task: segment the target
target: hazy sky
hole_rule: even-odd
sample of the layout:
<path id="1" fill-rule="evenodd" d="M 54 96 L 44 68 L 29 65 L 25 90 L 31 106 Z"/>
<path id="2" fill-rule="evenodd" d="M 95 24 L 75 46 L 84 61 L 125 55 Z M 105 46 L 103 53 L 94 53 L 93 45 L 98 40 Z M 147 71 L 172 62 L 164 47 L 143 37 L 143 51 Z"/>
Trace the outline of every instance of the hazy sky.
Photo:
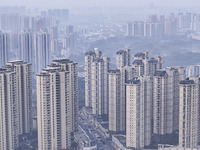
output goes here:
<path id="1" fill-rule="evenodd" d="M 195 8 L 200 6 L 200 0 L 0 0 L 0 5 L 23 5 L 29 8 L 68 8 L 84 7 L 103 6 L 108 7 L 106 6 L 113 7 L 111 6 L 116 7 L 120 6 L 127 7 L 134 7 L 145 6 L 149 6 L 150 3 L 154 3 L 156 6 L 163 7 L 167 7 L 171 6 L 176 7 L 193 7 Z"/>

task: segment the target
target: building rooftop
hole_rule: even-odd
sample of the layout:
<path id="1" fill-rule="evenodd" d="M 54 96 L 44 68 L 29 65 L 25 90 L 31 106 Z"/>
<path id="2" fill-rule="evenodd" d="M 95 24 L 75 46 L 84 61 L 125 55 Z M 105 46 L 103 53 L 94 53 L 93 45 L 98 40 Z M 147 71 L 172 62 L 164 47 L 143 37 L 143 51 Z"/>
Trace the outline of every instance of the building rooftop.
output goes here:
<path id="1" fill-rule="evenodd" d="M 142 61 L 143 60 L 134 60 L 133 64 L 140 65 L 144 65 Z"/>
<path id="2" fill-rule="evenodd" d="M 41 72 L 38 74 L 35 75 L 37 76 L 49 76 L 49 74 L 45 72 Z"/>
<path id="3" fill-rule="evenodd" d="M 26 63 L 28 63 L 21 60 L 16 60 L 14 61 L 9 61 L 6 63 L 12 63 L 17 64 Z"/>
<path id="4" fill-rule="evenodd" d="M 135 78 L 136 79 L 128 80 L 125 82 L 128 84 L 139 84 L 140 82 L 140 80 L 139 80 Z"/>
<path id="5" fill-rule="evenodd" d="M 3 73 L 7 71 L 7 69 L 1 68 L 0 69 L 0 73 L 2 73 L 3 71 Z"/>
<path id="6" fill-rule="evenodd" d="M 51 64 L 46 66 L 51 67 L 56 67 L 60 68 L 60 65 L 56 64 Z"/>
<path id="7" fill-rule="evenodd" d="M 65 70 L 61 68 L 56 66 L 56 67 L 45 68 L 41 70 L 43 71 L 52 73 L 55 72 L 68 72 L 70 71 L 65 71 Z"/>
<path id="8" fill-rule="evenodd" d="M 187 79 L 180 81 L 180 84 L 194 84 L 195 83 L 194 80 L 190 80 L 188 77 Z"/>
<path id="9" fill-rule="evenodd" d="M 120 73 L 120 70 L 116 69 L 113 69 L 109 70 L 109 73 Z"/>
<path id="10" fill-rule="evenodd" d="M 127 52 L 123 50 L 122 50 L 120 50 L 115 53 L 117 54 L 122 54 Z"/>
<path id="11" fill-rule="evenodd" d="M 158 59 L 156 59 L 153 57 L 147 62 L 153 63 L 157 63 L 158 61 Z"/>
<path id="12" fill-rule="evenodd" d="M 144 58 L 148 57 L 148 52 L 137 52 L 139 53 L 135 54 L 135 57 L 139 57 L 143 59 L 146 59 Z"/>
<path id="13" fill-rule="evenodd" d="M 94 55 L 95 55 L 95 52 L 93 51 L 89 51 L 84 54 L 86 55 L 91 55 L 89 56 Z"/>
<path id="14" fill-rule="evenodd" d="M 0 71 L 6 71 L 8 69 L 0 68 Z"/>
<path id="15" fill-rule="evenodd" d="M 74 62 L 68 59 L 61 59 L 59 60 L 53 60 L 52 63 L 57 62 L 62 64 L 63 63 L 72 63 Z"/>
<path id="16" fill-rule="evenodd" d="M 155 76 L 159 76 L 163 77 L 167 76 L 167 72 L 164 70 L 159 70 L 161 71 L 156 71 L 154 75 Z"/>

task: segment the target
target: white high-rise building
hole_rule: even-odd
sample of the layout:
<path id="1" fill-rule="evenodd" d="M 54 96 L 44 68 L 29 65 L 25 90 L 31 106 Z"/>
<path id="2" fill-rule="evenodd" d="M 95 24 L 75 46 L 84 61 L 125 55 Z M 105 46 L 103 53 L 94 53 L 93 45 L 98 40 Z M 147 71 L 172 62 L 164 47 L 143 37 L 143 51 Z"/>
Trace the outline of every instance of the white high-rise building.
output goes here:
<path id="1" fill-rule="evenodd" d="M 109 118 L 108 116 L 109 124 L 109 130 L 113 132 L 116 132 L 125 131 L 125 82 L 124 71 L 123 71 L 124 69 L 119 70 L 117 69 L 113 69 L 109 71 Z"/>
<path id="2" fill-rule="evenodd" d="M 3 68 L 16 73 L 16 92 L 17 106 L 16 104 L 17 110 L 18 130 L 18 134 L 21 135 L 30 133 L 32 130 L 32 65 L 29 63 L 21 61 L 15 61 L 11 62 L 8 62 Z"/>
<path id="3" fill-rule="evenodd" d="M 177 121 L 179 117 L 179 82 L 184 79 L 184 69 L 181 67 L 176 67 L 172 68 L 168 68 L 164 70 L 162 70 L 156 71 L 155 75 L 153 77 L 153 128 L 153 133 L 156 134 L 161 135 L 170 134 L 178 130 L 178 121 Z"/>
<path id="4" fill-rule="evenodd" d="M 157 71 L 154 76 L 153 79 L 153 121 L 153 133 L 156 134 L 160 135 L 169 134 L 173 132 L 173 96 L 172 89 L 170 89 L 172 83 L 169 83 L 168 76 L 167 72 L 164 70 L 160 71 Z"/>
<path id="5" fill-rule="evenodd" d="M 153 57 L 148 60 L 148 75 L 149 75 L 153 76 L 157 70 L 159 70 L 163 68 L 163 61 L 161 57 L 159 56 L 157 57 Z"/>
<path id="6" fill-rule="evenodd" d="M 26 31 L 22 32 L 23 33 L 19 34 L 19 48 L 20 56 L 20 60 L 34 64 L 35 63 L 33 56 L 34 55 L 33 48 L 33 37 L 32 33 L 28 32 L 24 32 Z"/>
<path id="7" fill-rule="evenodd" d="M 41 73 L 37 75 L 37 98 L 38 132 L 38 148 L 41 150 L 46 150 L 66 149 L 70 147 L 72 142 L 73 137 L 73 132 L 77 129 L 78 125 L 78 85 L 77 64 L 71 61 L 67 60 L 58 60 L 54 61 L 49 65 L 47 69 L 43 69 Z"/>
<path id="8" fill-rule="evenodd" d="M 98 115 L 107 115 L 108 113 L 108 77 L 109 63 L 110 59 L 108 57 L 104 56 L 100 57 L 102 58 L 96 58 L 91 64 L 91 87 L 92 105 L 92 113 Z"/>
<path id="9" fill-rule="evenodd" d="M 137 76 L 149 75 L 148 74 L 148 67 L 149 53 L 145 51 L 143 52 L 138 52 L 137 55 L 136 53 L 134 57 L 134 61 L 132 65 L 136 70 L 137 74 Z"/>
<path id="10" fill-rule="evenodd" d="M 137 149 L 150 145 L 151 141 L 151 137 L 152 117 L 152 79 L 150 76 L 142 77 L 142 76 L 137 79 L 133 79 L 128 81 L 126 84 L 126 146 L 129 147 Z"/>
<path id="11" fill-rule="evenodd" d="M 133 26 L 133 22 L 127 22 L 127 31 L 126 35 L 129 36 L 133 36 L 133 29 L 134 31 Z"/>
<path id="12" fill-rule="evenodd" d="M 48 64 L 50 64 L 51 60 L 50 42 L 49 34 L 45 32 L 41 31 L 41 32 L 35 34 L 34 37 L 34 49 L 35 65 L 36 65 L 34 69 L 33 69 L 35 73 L 38 73 L 43 70 L 42 69 L 47 67 Z"/>
<path id="13" fill-rule="evenodd" d="M 113 69 L 109 71 L 109 91 L 108 89 L 109 97 L 109 130 L 113 132 L 116 132 L 125 131 L 125 104 L 126 100 L 125 95 L 125 84 L 126 78 L 132 77 L 133 73 L 130 66 L 130 50 L 128 49 L 123 49 L 125 50 L 121 50 L 116 53 L 116 69 Z"/>
<path id="14" fill-rule="evenodd" d="M 90 52 L 86 52 L 85 57 L 85 106 L 88 107 L 92 107 L 92 101 L 91 97 L 92 99 L 91 92 L 91 64 L 95 57 L 96 57 L 96 53 L 93 51 L 88 51 Z"/>
<path id="15" fill-rule="evenodd" d="M 125 66 L 130 66 L 130 60 L 131 62 L 130 58 L 131 60 L 130 53 L 130 49 L 124 49 L 126 50 L 121 50 L 116 53 L 117 54 L 116 57 L 116 67 L 117 69 L 121 68 Z"/>
<path id="16" fill-rule="evenodd" d="M 66 25 L 65 31 L 65 35 L 68 35 L 74 32 L 73 30 L 73 26 L 71 25 L 67 26 Z"/>
<path id="17" fill-rule="evenodd" d="M 47 28 L 48 32 L 50 36 L 50 40 L 58 39 L 58 27 L 54 26 L 55 27 L 51 27 Z"/>
<path id="18" fill-rule="evenodd" d="M 12 71 L 8 71 L 5 69 L 0 68 L 0 102 L 1 106 L 0 111 L 0 149 L 3 150 L 14 150 L 19 147 L 18 138 L 18 124 L 17 107 L 17 102 L 16 77 L 16 73 Z"/>
<path id="19" fill-rule="evenodd" d="M 150 58 L 148 52 L 144 51 L 145 52 L 138 52 L 134 57 L 134 61 L 132 65 L 135 69 L 138 77 L 139 76 L 147 75 L 153 76 L 157 70 L 162 69 L 163 65 L 163 61 L 161 57 L 159 56 Z"/>
<path id="20" fill-rule="evenodd" d="M 0 30 L 0 67 L 4 66 L 6 64 L 9 59 L 9 48 L 10 46 L 9 37 L 7 33 L 2 33 Z"/>
<path id="21" fill-rule="evenodd" d="M 72 34 L 66 35 L 64 36 L 62 40 L 63 49 L 68 49 L 72 51 L 74 50 L 75 46 L 75 33 L 70 33 Z"/>
<path id="22" fill-rule="evenodd" d="M 66 26 L 65 30 L 65 34 L 62 40 L 63 49 L 68 49 L 72 51 L 72 53 L 74 49 L 75 51 L 76 43 L 76 34 L 73 30 L 73 26 L 69 25 L 70 26 Z"/>
<path id="23" fill-rule="evenodd" d="M 16 61 L 14 62 L 8 62 L 5 67 L 4 65 L 0 70 L 0 102 L 1 106 L 0 111 L 0 149 L 5 150 L 9 149 L 10 150 L 14 150 L 18 147 L 19 135 L 27 134 L 31 132 L 32 128 L 32 75 L 31 64 L 21 61 Z"/>
<path id="24" fill-rule="evenodd" d="M 171 85 L 170 89 L 173 89 L 173 117 L 173 129 L 176 133 L 179 129 L 179 87 L 180 81 L 184 80 L 185 78 L 185 72 L 183 67 L 173 67 L 169 69 L 166 69 L 170 75 L 171 77 L 171 81 L 172 85 Z"/>
<path id="25" fill-rule="evenodd" d="M 185 68 L 185 72 L 186 78 L 199 75 L 200 73 L 200 65 L 193 65 L 189 66 L 186 66 Z"/>
<path id="26" fill-rule="evenodd" d="M 79 110 L 78 103 L 78 64 L 71 61 L 67 59 L 62 59 L 60 60 L 53 60 L 51 65 L 48 66 L 48 68 L 50 68 L 56 66 L 60 67 L 64 70 L 69 72 L 70 76 L 70 107 L 72 115 L 70 116 L 71 130 L 72 132 L 78 130 L 78 108 Z"/>
<path id="27" fill-rule="evenodd" d="M 192 78 L 187 78 L 187 79 L 180 82 L 180 92 L 179 119 L 179 147 L 184 148 L 193 148 L 197 147 L 198 143 L 200 142 L 199 129 L 199 104 L 199 98 L 200 88 L 199 77 L 190 77 Z"/>
<path id="28" fill-rule="evenodd" d="M 116 53 L 116 69 L 113 69 L 109 71 L 109 92 L 108 90 L 109 96 L 109 130 L 113 132 L 118 132 L 125 131 L 126 126 L 125 121 L 126 123 L 125 115 L 126 117 L 126 107 L 125 109 L 126 101 L 125 84 L 126 80 L 129 80 L 133 78 L 135 74 L 135 70 L 134 68 L 130 66 L 130 50 L 128 49 L 124 49 L 126 50 L 121 50 Z"/>
<path id="29" fill-rule="evenodd" d="M 108 77 L 109 63 L 110 59 L 108 57 L 104 56 L 102 56 L 102 52 L 97 49 L 93 49 L 95 50 L 93 51 L 86 52 L 85 57 L 85 105 L 88 107 L 92 107 L 92 113 L 98 115 L 107 115 L 108 113 Z"/>

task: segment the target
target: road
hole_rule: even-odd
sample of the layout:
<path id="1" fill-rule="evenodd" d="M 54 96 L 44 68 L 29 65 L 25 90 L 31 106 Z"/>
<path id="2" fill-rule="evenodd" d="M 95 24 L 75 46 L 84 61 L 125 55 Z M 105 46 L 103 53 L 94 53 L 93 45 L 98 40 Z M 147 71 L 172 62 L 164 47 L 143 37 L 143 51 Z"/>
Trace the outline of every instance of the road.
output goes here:
<path id="1" fill-rule="evenodd" d="M 112 141 L 105 138 L 99 128 L 97 128 L 89 121 L 90 120 L 86 118 L 88 117 L 83 114 L 82 113 L 79 121 L 79 125 L 86 131 L 86 133 L 88 132 L 94 137 L 97 142 L 97 149 L 100 150 L 116 150 L 112 143 Z"/>

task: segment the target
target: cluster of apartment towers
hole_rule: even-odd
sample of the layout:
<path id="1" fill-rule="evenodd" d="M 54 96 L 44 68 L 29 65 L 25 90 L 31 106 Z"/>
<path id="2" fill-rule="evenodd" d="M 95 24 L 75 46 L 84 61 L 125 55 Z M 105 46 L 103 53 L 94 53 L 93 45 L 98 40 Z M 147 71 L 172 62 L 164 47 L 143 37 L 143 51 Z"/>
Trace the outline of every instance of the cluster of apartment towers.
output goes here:
<path id="1" fill-rule="evenodd" d="M 102 52 L 95 48 L 93 51 L 86 52 L 85 57 L 85 106 L 92 108 L 92 113 L 103 117 L 108 116 L 109 126 L 109 131 L 116 133 L 124 132 L 126 135 L 126 146 L 130 148 L 143 148 L 151 144 L 152 136 L 159 138 L 164 138 L 171 134 L 179 132 L 179 142 L 178 147 L 185 148 L 193 148 L 197 146 L 200 140 L 200 136 L 199 132 L 200 126 L 200 118 L 199 114 L 200 110 L 200 77 L 192 77 L 185 79 L 184 67 L 179 67 L 163 68 L 163 61 L 161 57 L 154 57 L 150 58 L 148 52 L 140 52 L 135 54 L 133 63 L 131 65 L 131 57 L 129 49 L 121 50 L 116 53 L 116 69 L 110 69 L 109 65 L 110 60 L 107 56 L 102 56 Z"/>
<path id="2" fill-rule="evenodd" d="M 70 147 L 74 139 L 73 133 L 78 129 L 78 69 L 78 64 L 66 59 L 61 60 L 55 60 L 38 74 L 36 76 L 37 98 L 37 103 L 38 149 L 41 150 L 53 150 Z M 33 127 L 32 122 L 32 65 L 29 63 L 21 61 L 6 62 L 8 63 L 0 69 L 0 150 L 14 150 L 18 149 L 21 137 L 31 133 Z"/>

